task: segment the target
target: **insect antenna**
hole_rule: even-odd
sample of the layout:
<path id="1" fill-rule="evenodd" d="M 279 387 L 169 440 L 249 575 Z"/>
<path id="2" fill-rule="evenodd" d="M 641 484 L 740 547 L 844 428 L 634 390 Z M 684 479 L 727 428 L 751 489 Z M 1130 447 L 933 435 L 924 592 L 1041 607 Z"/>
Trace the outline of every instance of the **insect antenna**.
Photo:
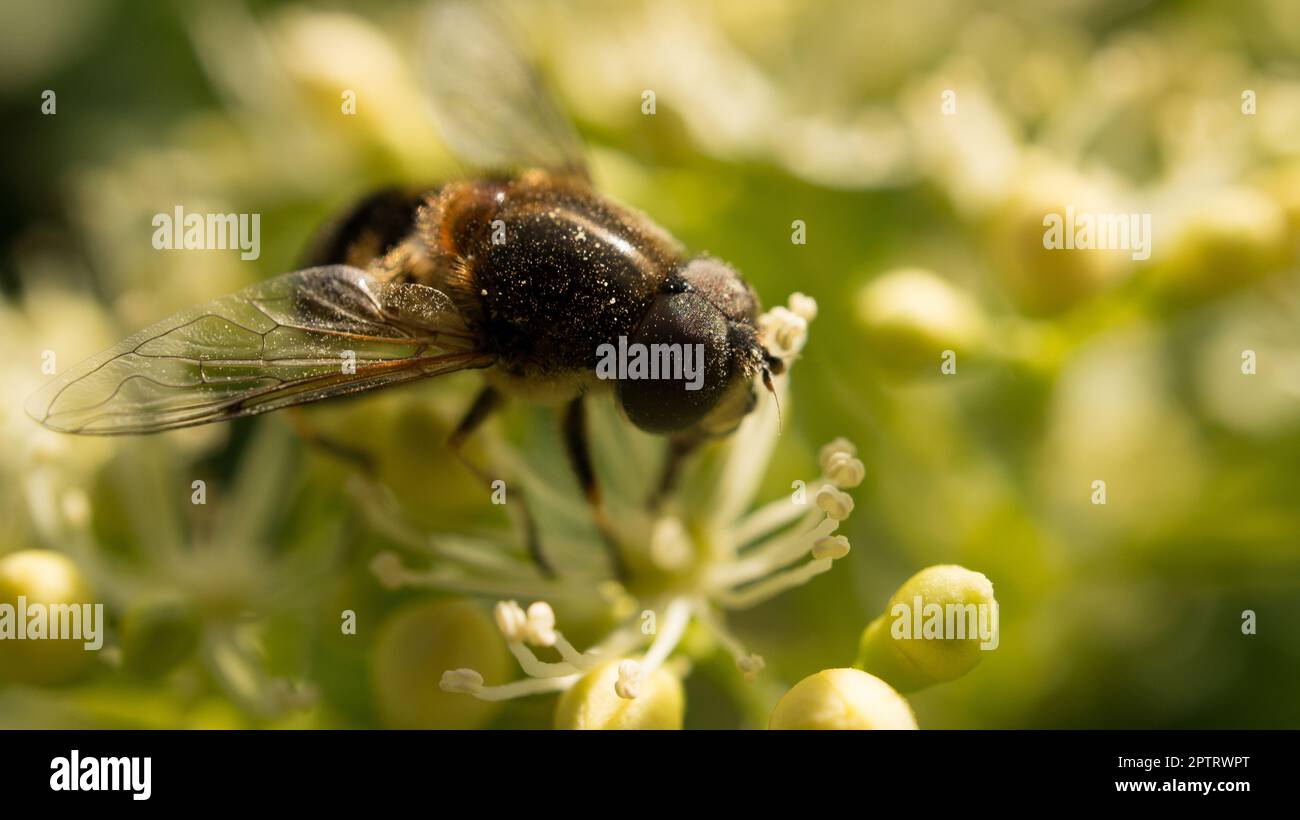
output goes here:
<path id="1" fill-rule="evenodd" d="M 765 365 L 762 369 L 762 378 L 764 386 L 772 396 L 776 406 L 778 417 L 778 435 L 782 428 L 782 417 L 778 394 L 775 389 L 770 369 Z"/>

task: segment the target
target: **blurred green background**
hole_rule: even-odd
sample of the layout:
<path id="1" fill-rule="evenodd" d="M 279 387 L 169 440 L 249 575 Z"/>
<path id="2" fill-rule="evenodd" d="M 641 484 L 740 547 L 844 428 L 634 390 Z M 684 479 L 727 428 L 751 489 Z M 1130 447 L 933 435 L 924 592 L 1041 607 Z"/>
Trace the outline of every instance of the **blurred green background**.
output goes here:
<path id="1" fill-rule="evenodd" d="M 989 575 L 1001 601 L 1001 645 L 965 678 L 909 696 L 921 727 L 1300 727 L 1300 28 L 1294 2 L 1067 2 L 667 0 L 660 2 L 507 2 L 549 83 L 589 144 L 595 182 L 611 196 L 645 211 L 688 245 L 736 264 L 770 306 L 801 290 L 821 305 L 797 369 L 767 498 L 814 471 L 816 447 L 840 434 L 855 441 L 868 472 L 847 530 L 855 550 L 834 572 L 734 620 L 735 628 L 768 662 L 762 698 L 819 669 L 850 664 L 858 635 L 903 580 L 925 565 L 956 562 Z M 547 725 L 554 698 L 523 700 L 493 714 L 435 691 L 440 668 L 392 669 L 377 660 L 406 625 L 389 614 L 429 595 L 385 592 L 365 568 L 384 540 L 361 519 L 345 491 L 347 466 L 303 445 L 281 417 L 131 440 L 70 439 L 41 431 L 20 404 L 42 381 L 41 351 L 57 350 L 60 370 L 174 311 L 295 267 L 316 226 L 360 195 L 387 182 L 433 182 L 462 172 L 422 111 L 414 65 L 420 3 L 181 2 L 7 1 L 0 10 L 0 107 L 3 111 L 0 270 L 5 405 L 0 416 L 0 553 L 49 548 L 68 554 L 108 608 L 110 649 L 60 684 L 0 683 L 0 726 L 212 726 Z M 378 453 L 385 477 L 420 522 L 447 532 L 500 524 L 499 514 L 440 446 L 476 383 L 471 374 L 309 410 L 312 422 Z M 227 251 L 155 252 L 150 218 L 181 204 L 189 211 L 260 212 L 262 256 L 250 263 Z M 1065 209 L 1152 214 L 1152 255 L 1042 249 L 1042 216 Z M 687 726 L 746 726 L 725 689 L 704 673 L 689 680 Z M 544 418 L 517 410 L 504 421 L 508 437 L 551 434 Z M 357 91 L 358 115 L 340 116 L 340 90 Z M 340 610 L 357 612 L 358 635 L 340 635 Z M 190 504 L 193 480 L 207 481 L 208 504 Z M 57 114 L 41 114 L 43 90 L 57 92 Z M 942 351 L 956 353 L 956 374 L 940 374 Z M 1243 635 L 1243 611 L 1256 613 L 1258 634 Z M 1095 480 L 1106 481 L 1107 504 L 1092 504 Z M 656 114 L 642 114 L 643 91 L 655 91 Z M 1256 373 L 1241 372 L 1245 350 L 1255 351 Z M 796 219 L 806 226 L 806 244 L 791 242 Z"/>

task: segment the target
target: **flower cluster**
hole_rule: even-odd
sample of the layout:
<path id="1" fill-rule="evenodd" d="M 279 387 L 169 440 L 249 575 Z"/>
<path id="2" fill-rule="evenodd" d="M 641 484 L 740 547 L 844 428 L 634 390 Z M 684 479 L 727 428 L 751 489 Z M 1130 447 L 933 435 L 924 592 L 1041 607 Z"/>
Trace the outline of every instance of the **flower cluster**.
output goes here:
<path id="1" fill-rule="evenodd" d="M 371 570 L 388 588 L 421 587 L 504 598 L 495 606 L 495 624 L 526 677 L 506 684 L 488 685 L 475 669 L 446 670 L 440 688 L 492 701 L 569 689 L 586 675 L 603 672 L 610 661 L 613 693 L 623 700 L 636 700 L 663 667 L 675 663 L 674 655 L 692 623 L 707 632 L 731 657 L 745 678 L 754 678 L 765 665 L 727 626 L 725 612 L 756 606 L 829 570 L 851 550 L 848 538 L 836 531 L 855 509 L 848 491 L 862 483 L 866 471 L 852 444 L 841 438 L 821 448 L 819 477 L 810 482 L 795 482 L 792 494 L 754 509 L 753 500 L 779 432 L 778 408 L 787 376 L 776 379 L 777 401 L 761 404 L 713 457 L 690 461 L 675 493 L 651 505 L 644 481 L 629 474 L 601 476 L 605 499 L 629 573 L 618 579 L 582 556 L 600 556 L 604 547 L 592 533 L 566 545 L 561 538 L 547 541 L 556 551 L 557 577 L 547 578 L 506 546 L 444 535 L 425 536 L 400 523 L 399 513 L 381 487 L 357 485 L 357 495 L 375 523 L 403 543 L 432 557 L 429 569 L 412 569 L 392 551 L 378 554 Z M 803 347 L 817 307 L 812 298 L 796 293 L 787 304 L 765 313 L 758 322 L 764 345 L 791 365 Z M 551 602 L 589 602 L 594 596 L 618 624 L 592 646 L 581 652 L 559 631 Z M 509 466 L 526 497 L 544 500 L 572 519 L 588 514 L 577 500 L 560 497 L 507 444 L 493 440 L 493 455 Z M 595 451 L 624 454 L 637 451 L 645 442 L 626 447 L 625 437 L 638 435 L 621 425 L 596 422 L 592 424 Z M 516 599 L 531 600 L 525 608 Z"/>

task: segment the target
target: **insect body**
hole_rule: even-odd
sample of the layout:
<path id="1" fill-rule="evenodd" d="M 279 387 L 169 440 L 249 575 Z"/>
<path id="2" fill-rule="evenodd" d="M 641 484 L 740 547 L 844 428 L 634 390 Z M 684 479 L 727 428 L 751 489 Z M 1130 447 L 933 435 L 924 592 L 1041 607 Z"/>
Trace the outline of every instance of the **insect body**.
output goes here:
<path id="1" fill-rule="evenodd" d="M 425 88 L 449 145 L 480 166 L 517 170 L 451 182 L 417 193 L 389 189 L 368 197 L 318 238 L 305 267 L 170 317 L 58 376 L 27 402 L 32 417 L 60 432 L 109 435 L 148 433 L 241 417 L 466 369 L 482 369 L 489 381 L 452 436 L 453 450 L 509 395 L 568 403 L 562 427 L 568 454 L 603 532 L 607 533 L 586 437 L 582 396 L 612 384 L 598 378 L 601 350 L 630 345 L 666 357 L 683 348 L 699 352 L 693 379 L 680 366 L 651 371 L 655 378 L 619 377 L 612 385 L 617 403 L 633 425 L 673 437 L 659 487 L 666 489 L 682 456 L 702 440 L 732 431 L 755 404 L 755 376 L 768 386 L 783 364 L 759 343 L 757 298 L 737 272 L 716 258 L 688 256 L 678 242 L 644 215 L 615 203 L 592 188 L 576 135 L 502 34 L 501 21 L 486 19 L 474 3 L 444 2 L 432 9 Z M 528 518 L 528 542 L 541 568 L 547 569 Z"/>
<path id="2" fill-rule="evenodd" d="M 593 378 L 598 350 L 619 340 L 649 349 L 695 346 L 702 351 L 703 389 L 686 389 L 683 377 L 618 381 L 619 404 L 636 425 L 653 432 L 682 432 L 697 424 L 713 434 L 733 427 L 753 399 L 748 386 L 756 373 L 781 367 L 756 340 L 757 299 L 737 273 L 723 263 L 706 257 L 686 260 L 678 243 L 643 215 L 612 203 L 580 179 L 531 171 L 512 179 L 453 183 L 431 196 L 418 212 L 414 232 L 376 261 L 378 275 L 389 280 L 419 281 L 447 294 L 481 338 L 481 348 L 496 357 L 488 379 L 508 392 L 538 398 L 567 399 L 601 384 Z"/>
<path id="3" fill-rule="evenodd" d="M 670 367 L 655 378 L 623 378 L 613 383 L 618 403 L 630 421 L 645 430 L 696 441 L 732 430 L 754 404 L 753 377 L 781 371 L 781 362 L 761 347 L 756 326 L 758 304 L 753 292 L 732 268 L 710 257 L 688 258 L 679 243 L 644 215 L 609 200 L 591 187 L 574 133 L 512 49 L 499 42 L 501 27 L 473 11 L 473 4 L 439 4 L 430 28 L 439 38 L 427 89 L 450 143 L 483 164 L 518 167 L 513 173 L 457 181 L 417 194 L 389 191 L 369 197 L 317 241 L 309 268 L 281 276 L 171 317 L 62 374 L 28 401 L 28 411 L 43 425 L 62 432 L 92 434 L 147 433 L 240 417 L 464 369 L 486 369 L 490 385 L 507 394 L 559 402 L 608 385 L 595 377 L 601 347 L 634 345 L 668 355 L 675 349 L 699 350 L 703 377 L 692 383 Z"/>

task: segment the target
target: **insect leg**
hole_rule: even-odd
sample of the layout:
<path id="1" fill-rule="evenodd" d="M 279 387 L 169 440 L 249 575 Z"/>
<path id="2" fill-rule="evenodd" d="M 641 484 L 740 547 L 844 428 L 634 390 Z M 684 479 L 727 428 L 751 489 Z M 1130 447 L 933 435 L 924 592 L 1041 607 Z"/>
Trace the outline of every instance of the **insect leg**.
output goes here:
<path id="1" fill-rule="evenodd" d="M 616 578 L 623 580 L 628 576 L 621 550 L 605 511 L 601 492 L 595 476 L 586 424 L 586 414 L 584 397 L 580 395 L 567 404 L 563 418 L 563 439 L 570 463 L 591 509 L 594 522 L 605 544 L 613 572 Z"/>
<path id="2" fill-rule="evenodd" d="M 664 498 L 673 491 L 680 474 L 681 467 L 685 460 L 703 441 L 702 437 L 695 435 L 675 436 L 670 438 L 668 451 L 656 487 L 651 494 L 648 505 L 652 510 L 658 508 Z"/>
<path id="3" fill-rule="evenodd" d="M 320 432 L 310 420 L 301 406 L 288 407 L 285 416 L 298 436 L 307 444 L 318 448 L 330 455 L 349 463 L 368 476 L 375 476 L 378 471 L 377 458 L 369 451 L 340 441 Z"/>
<path id="4" fill-rule="evenodd" d="M 447 441 L 447 446 L 466 468 L 490 489 L 495 481 L 492 476 L 463 453 L 462 448 L 467 440 L 503 403 L 503 396 L 499 390 L 487 385 L 478 394 L 472 404 Z M 553 577 L 555 572 L 543 553 L 540 538 L 535 521 L 522 494 L 518 490 L 506 497 L 514 503 L 521 517 L 527 550 L 543 575 Z"/>

